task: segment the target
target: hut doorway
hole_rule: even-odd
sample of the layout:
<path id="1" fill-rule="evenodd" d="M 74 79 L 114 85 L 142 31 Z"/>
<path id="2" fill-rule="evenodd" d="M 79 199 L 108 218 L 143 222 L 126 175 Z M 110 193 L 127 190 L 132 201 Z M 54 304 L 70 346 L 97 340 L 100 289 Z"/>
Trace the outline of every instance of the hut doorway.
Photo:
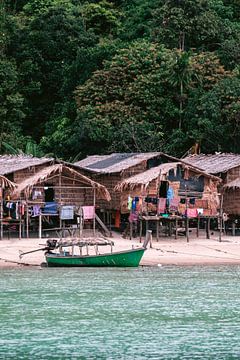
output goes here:
<path id="1" fill-rule="evenodd" d="M 168 181 L 161 181 L 161 183 L 159 189 L 159 197 L 162 198 L 167 198 L 167 193 L 169 186 L 169 185 Z"/>
<path id="2" fill-rule="evenodd" d="M 53 186 L 53 184 L 45 184 L 44 187 L 45 202 L 54 202 L 55 196 L 55 192 Z"/>

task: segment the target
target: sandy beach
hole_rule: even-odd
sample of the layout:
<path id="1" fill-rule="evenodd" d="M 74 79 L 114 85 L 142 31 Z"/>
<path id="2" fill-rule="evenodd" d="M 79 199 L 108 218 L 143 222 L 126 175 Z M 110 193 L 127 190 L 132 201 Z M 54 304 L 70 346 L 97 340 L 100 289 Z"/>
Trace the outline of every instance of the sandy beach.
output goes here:
<path id="1" fill-rule="evenodd" d="M 153 266 L 176 265 L 180 266 L 189 265 L 225 265 L 229 264 L 236 265 L 240 265 L 240 237 L 227 236 L 223 236 L 221 243 L 219 241 L 217 232 L 210 240 L 203 236 L 198 238 L 192 236 L 188 244 L 185 238 L 174 239 L 169 237 L 161 238 L 158 242 L 153 238 L 152 249 L 149 246 L 142 259 L 141 265 L 146 266 Z M 0 267 L 11 267 L 34 266 L 40 266 L 44 261 L 44 252 L 40 251 L 32 254 L 26 255 L 21 259 L 19 257 L 19 252 L 25 252 L 43 247 L 45 243 L 45 239 L 40 239 L 33 238 L 29 239 L 9 239 L 0 241 Z M 119 251 L 128 249 L 133 247 L 135 248 L 141 246 L 138 238 L 132 240 L 124 239 L 118 234 L 114 232 L 112 240 L 115 242 L 114 251 Z M 105 253 L 105 249 L 100 251 Z"/>

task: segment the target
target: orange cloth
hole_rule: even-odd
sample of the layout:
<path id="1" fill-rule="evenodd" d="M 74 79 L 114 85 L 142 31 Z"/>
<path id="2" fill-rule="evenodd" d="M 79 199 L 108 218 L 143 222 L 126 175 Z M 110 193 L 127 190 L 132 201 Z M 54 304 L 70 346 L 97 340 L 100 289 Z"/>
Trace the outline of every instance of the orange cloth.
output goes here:
<path id="1" fill-rule="evenodd" d="M 116 210 L 115 219 L 115 226 L 116 228 L 120 228 L 120 211 L 118 210 Z"/>

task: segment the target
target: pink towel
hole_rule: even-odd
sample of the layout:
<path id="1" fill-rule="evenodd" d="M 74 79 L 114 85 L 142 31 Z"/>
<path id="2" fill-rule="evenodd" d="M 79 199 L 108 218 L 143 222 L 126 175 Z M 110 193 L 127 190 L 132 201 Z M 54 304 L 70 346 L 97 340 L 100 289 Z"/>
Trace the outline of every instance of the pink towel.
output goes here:
<path id="1" fill-rule="evenodd" d="M 84 220 L 87 220 L 94 219 L 95 214 L 95 210 L 94 206 L 82 206 L 83 212 L 83 216 Z"/>
<path id="2" fill-rule="evenodd" d="M 198 217 L 198 212 L 196 208 L 194 209 L 188 208 L 187 211 L 187 216 L 190 218 L 194 218 Z"/>
<path id="3" fill-rule="evenodd" d="M 166 198 L 159 198 L 158 201 L 158 213 L 164 213 L 166 208 Z"/>
<path id="4" fill-rule="evenodd" d="M 169 210 L 172 211 L 176 211 L 178 210 L 179 200 L 178 198 L 174 198 L 170 200 Z"/>

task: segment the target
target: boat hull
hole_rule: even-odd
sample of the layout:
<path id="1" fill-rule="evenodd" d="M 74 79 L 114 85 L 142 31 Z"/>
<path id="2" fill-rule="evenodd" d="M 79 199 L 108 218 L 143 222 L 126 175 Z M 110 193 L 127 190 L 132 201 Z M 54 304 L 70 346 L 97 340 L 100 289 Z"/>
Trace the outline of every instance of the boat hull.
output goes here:
<path id="1" fill-rule="evenodd" d="M 104 254 L 99 255 L 81 256 L 65 256 L 57 254 L 46 254 L 46 262 L 49 267 L 135 267 L 139 266 L 140 261 L 144 253 L 145 249 L 144 248 L 136 249 L 114 253 Z"/>

